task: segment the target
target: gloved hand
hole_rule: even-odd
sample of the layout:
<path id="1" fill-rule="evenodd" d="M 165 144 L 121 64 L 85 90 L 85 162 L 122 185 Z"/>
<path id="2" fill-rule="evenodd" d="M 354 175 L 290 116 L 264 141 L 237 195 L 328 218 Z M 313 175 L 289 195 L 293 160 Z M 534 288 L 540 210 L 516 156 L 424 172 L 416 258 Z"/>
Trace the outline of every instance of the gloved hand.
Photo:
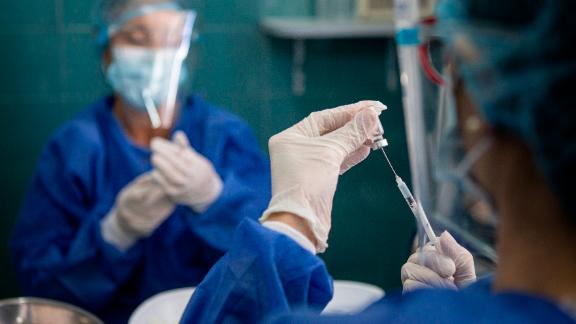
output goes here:
<path id="1" fill-rule="evenodd" d="M 154 176 L 174 202 L 188 206 L 198 213 L 204 212 L 219 197 L 223 187 L 222 181 L 220 177 L 213 168 L 212 163 L 193 149 L 190 144 L 185 134 L 177 130 L 171 142 L 162 138 L 154 138 L 151 144 L 152 154 L 152 163 L 155 169 Z"/>
<path id="2" fill-rule="evenodd" d="M 456 242 L 454 238 L 446 231 L 439 238 L 437 248 L 429 243 L 422 249 L 411 255 L 407 262 L 402 268 L 401 275 L 404 293 L 419 288 L 430 288 L 434 287 L 441 288 L 458 289 L 466 286 L 476 281 L 476 276 L 473 257 L 470 252 Z"/>
<path id="3" fill-rule="evenodd" d="M 331 213 L 333 197 L 337 186 L 338 176 L 365 159 L 369 155 L 371 139 L 382 132 L 378 117 L 385 106 L 376 101 L 365 101 L 354 104 L 313 113 L 294 126 L 272 137 L 269 142 L 272 176 L 272 198 L 268 208 L 264 213 L 261 222 L 267 220 L 271 214 L 286 212 L 296 215 L 306 220 L 316 240 L 316 250 L 321 253 L 326 249 L 328 236 L 331 225 Z"/>
<path id="4" fill-rule="evenodd" d="M 144 173 L 127 185 L 118 195 L 114 208 L 102 221 L 102 231 L 104 239 L 120 248 L 125 249 L 132 245 L 137 239 L 150 235 L 174 210 L 175 205 L 169 198 L 160 185 L 153 178 L 150 173 Z"/>

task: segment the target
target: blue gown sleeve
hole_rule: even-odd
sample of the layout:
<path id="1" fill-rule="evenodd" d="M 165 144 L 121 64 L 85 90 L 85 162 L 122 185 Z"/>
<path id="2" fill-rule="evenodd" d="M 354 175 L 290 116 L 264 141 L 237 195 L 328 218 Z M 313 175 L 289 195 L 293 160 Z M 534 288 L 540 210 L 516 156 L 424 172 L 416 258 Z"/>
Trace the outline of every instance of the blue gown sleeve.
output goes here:
<path id="1" fill-rule="evenodd" d="M 216 143 L 209 149 L 210 153 L 207 157 L 212 161 L 223 182 L 223 189 L 218 199 L 203 213 L 199 215 L 188 209 L 190 217 L 186 217 L 191 231 L 212 249 L 220 252 L 214 262 L 228 249 L 232 238 L 239 223 L 246 218 L 256 219 L 260 217 L 267 205 L 271 197 L 270 188 L 271 184 L 269 163 L 260 149 L 257 140 L 249 126 L 235 117 L 215 118 L 219 121 L 208 125 L 211 130 L 204 142 L 209 143 Z M 215 138 L 220 138 L 216 142 Z"/>
<path id="2" fill-rule="evenodd" d="M 537 296 L 524 295 L 519 293 L 507 293 L 493 294 L 490 287 L 484 291 L 478 291 L 477 286 L 461 291 L 455 291 L 443 289 L 423 289 L 403 295 L 399 294 L 384 298 L 361 313 L 350 315 L 319 316 L 310 312 L 285 313 L 268 318 L 266 322 L 277 324 L 290 324 L 305 323 L 324 324 L 388 323 L 399 324 L 428 323 L 503 323 L 507 324 L 548 323 L 574 324 L 574 320 L 556 305 L 550 301 Z"/>
<path id="3" fill-rule="evenodd" d="M 311 323 L 315 324 L 330 323 L 354 324 L 359 323 L 464 323 L 472 322 L 485 323 L 574 323 L 572 318 L 555 304 L 540 297 L 511 292 L 493 294 L 490 286 L 480 282 L 461 291 L 434 289 L 423 289 L 403 295 L 399 292 L 390 294 L 358 314 L 322 316 L 318 313 L 332 297 L 332 282 L 322 261 L 302 248 L 289 238 L 265 228 L 251 220 L 245 220 L 239 227 L 235 235 L 231 249 L 212 269 L 194 293 L 184 313 L 180 323 L 270 323 L 281 324 Z"/>
<path id="4" fill-rule="evenodd" d="M 214 266 L 203 281 L 197 288 L 183 316 L 181 323 L 256 323 L 273 314 L 293 311 L 302 308 L 321 311 L 332 297 L 332 281 L 322 260 L 302 248 L 288 237 L 263 227 L 254 221 L 249 219 L 242 222 L 235 233 L 231 250 Z"/>
<path id="5" fill-rule="evenodd" d="M 20 284 L 24 293 L 28 295 L 50 298 L 66 301 L 94 311 L 101 308 L 130 276 L 141 257 L 142 251 L 138 245 L 124 254 L 104 241 L 100 232 L 100 219 L 105 215 L 113 202 L 92 202 L 93 189 L 100 184 L 96 179 L 92 179 L 95 163 L 100 157 L 98 151 L 99 143 L 88 136 L 78 136 L 78 130 L 68 128 L 61 131 L 46 147 L 40 157 L 36 172 L 22 207 L 19 219 L 15 228 L 11 242 L 12 257 L 17 268 Z"/>

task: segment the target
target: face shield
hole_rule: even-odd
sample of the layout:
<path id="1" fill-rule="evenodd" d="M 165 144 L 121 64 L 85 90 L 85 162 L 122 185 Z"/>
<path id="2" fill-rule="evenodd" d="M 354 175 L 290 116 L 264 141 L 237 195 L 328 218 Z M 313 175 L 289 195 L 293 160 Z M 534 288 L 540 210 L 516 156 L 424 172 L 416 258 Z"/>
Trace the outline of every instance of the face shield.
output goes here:
<path id="1" fill-rule="evenodd" d="M 464 120 L 459 116 L 454 95 L 454 88 L 458 80 L 453 72 L 457 63 L 456 57 L 446 44 L 438 31 L 433 17 L 421 17 L 417 1 L 405 0 L 395 0 L 397 39 L 403 97 L 403 105 L 406 124 L 408 148 L 410 159 L 413 191 L 416 198 L 426 212 L 437 235 L 445 230 L 449 231 L 463 243 L 477 256 L 496 262 L 494 246 L 495 221 L 495 212 L 490 199 L 471 176 L 471 168 L 490 146 L 490 140 L 483 140 L 472 147 L 466 147 L 460 135 L 464 127 L 480 127 L 472 121 Z M 419 241 L 422 246 L 425 242 L 424 233 L 419 229 Z"/>
<path id="2" fill-rule="evenodd" d="M 188 72 L 184 66 L 184 62 L 188 56 L 191 42 L 196 15 L 194 11 L 182 10 L 175 4 L 171 2 L 162 2 L 135 6 L 125 6 L 126 10 L 119 13 L 114 11 L 116 18 L 108 24 L 106 30 L 111 56 L 111 62 L 106 71 L 107 80 L 114 90 L 130 108 L 146 113 L 153 129 L 170 129 L 178 113 L 179 105 L 179 91 L 188 79 Z"/>

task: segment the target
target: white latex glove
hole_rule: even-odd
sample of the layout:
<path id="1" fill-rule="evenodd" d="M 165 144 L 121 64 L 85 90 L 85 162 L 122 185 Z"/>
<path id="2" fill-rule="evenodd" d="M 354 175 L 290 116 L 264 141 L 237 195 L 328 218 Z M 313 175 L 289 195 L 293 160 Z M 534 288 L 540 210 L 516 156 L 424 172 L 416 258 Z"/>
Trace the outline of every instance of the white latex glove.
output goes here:
<path id="1" fill-rule="evenodd" d="M 430 244 L 426 245 L 422 250 L 420 249 L 409 258 L 407 262 L 402 268 L 401 275 L 404 293 L 419 288 L 443 288 L 458 289 L 466 286 L 476 281 L 476 275 L 473 257 L 470 252 L 456 242 L 454 238 L 448 232 L 444 232 L 439 238 L 437 247 Z"/>
<path id="2" fill-rule="evenodd" d="M 152 154 L 152 163 L 156 171 L 153 175 L 172 199 L 176 203 L 188 206 L 198 213 L 201 213 L 208 209 L 215 200 L 219 197 L 223 187 L 222 180 L 215 170 L 211 162 L 192 148 L 185 134 L 178 130 L 171 141 L 160 138 L 154 138 L 151 144 Z"/>
<path id="3" fill-rule="evenodd" d="M 175 205 L 169 198 L 160 185 L 153 178 L 150 173 L 144 173 L 135 179 L 130 183 L 119 193 L 114 207 L 111 211 L 103 220 L 101 224 L 104 239 L 122 249 L 130 247 L 136 240 L 149 235 L 173 212 Z"/>
<path id="4" fill-rule="evenodd" d="M 306 220 L 316 240 L 316 252 L 325 252 L 331 221 L 331 213 L 333 197 L 337 186 L 338 176 L 365 159 L 369 154 L 371 140 L 381 132 L 378 116 L 386 107 L 378 101 L 364 101 L 355 104 L 313 113 L 294 126 L 272 137 L 269 142 L 272 176 L 272 198 L 268 208 L 261 218 L 262 223 L 273 213 L 286 212 L 294 214 Z"/>

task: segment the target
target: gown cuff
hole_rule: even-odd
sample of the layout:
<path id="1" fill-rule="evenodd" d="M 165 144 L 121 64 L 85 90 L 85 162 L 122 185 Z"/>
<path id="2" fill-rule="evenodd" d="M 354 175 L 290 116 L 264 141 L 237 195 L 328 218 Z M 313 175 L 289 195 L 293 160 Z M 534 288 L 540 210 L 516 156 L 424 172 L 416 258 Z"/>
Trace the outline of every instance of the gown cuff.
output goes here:
<path id="1" fill-rule="evenodd" d="M 284 223 L 276 221 L 265 221 L 261 224 L 265 227 L 279 233 L 286 235 L 297 243 L 303 248 L 313 254 L 316 254 L 316 249 L 310 240 L 301 233 L 290 226 Z"/>
<path id="2" fill-rule="evenodd" d="M 114 207 L 102 220 L 100 223 L 102 238 L 108 243 L 114 246 L 123 252 L 127 251 L 129 249 L 134 245 L 138 238 L 132 234 L 127 232 L 119 225 L 117 216 L 117 212 Z"/>

